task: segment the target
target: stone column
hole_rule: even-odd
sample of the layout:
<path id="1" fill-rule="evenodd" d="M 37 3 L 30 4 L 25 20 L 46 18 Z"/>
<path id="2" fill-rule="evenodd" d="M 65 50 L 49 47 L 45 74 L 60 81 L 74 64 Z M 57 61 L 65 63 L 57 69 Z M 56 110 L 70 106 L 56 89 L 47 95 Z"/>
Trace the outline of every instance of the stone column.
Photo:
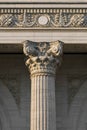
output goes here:
<path id="1" fill-rule="evenodd" d="M 56 130 L 56 117 L 55 100 L 55 76 L 56 72 L 57 64 L 59 65 L 61 62 L 61 58 L 63 45 L 62 42 L 58 41 L 49 43 L 45 42 L 38 43 L 29 41 L 25 41 L 24 44 L 24 48 L 23 46 L 24 53 L 27 57 L 26 65 L 28 66 L 30 72 L 31 78 L 31 113 L 30 122 L 31 120 L 30 130 Z"/>

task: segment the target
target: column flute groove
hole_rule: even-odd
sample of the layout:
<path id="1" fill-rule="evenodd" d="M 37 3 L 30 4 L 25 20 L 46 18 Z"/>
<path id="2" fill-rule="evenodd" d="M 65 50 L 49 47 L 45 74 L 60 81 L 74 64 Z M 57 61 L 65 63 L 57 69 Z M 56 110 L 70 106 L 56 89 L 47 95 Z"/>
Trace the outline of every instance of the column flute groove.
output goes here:
<path id="1" fill-rule="evenodd" d="M 56 130 L 56 114 L 55 97 L 55 77 L 57 65 L 60 65 L 62 57 L 63 49 L 63 43 L 59 41 L 53 42 L 44 42 L 38 43 L 29 41 L 25 41 L 23 47 L 24 53 L 27 57 L 26 65 L 28 66 L 31 76 L 31 113 L 30 122 L 31 120 L 30 130 Z"/>

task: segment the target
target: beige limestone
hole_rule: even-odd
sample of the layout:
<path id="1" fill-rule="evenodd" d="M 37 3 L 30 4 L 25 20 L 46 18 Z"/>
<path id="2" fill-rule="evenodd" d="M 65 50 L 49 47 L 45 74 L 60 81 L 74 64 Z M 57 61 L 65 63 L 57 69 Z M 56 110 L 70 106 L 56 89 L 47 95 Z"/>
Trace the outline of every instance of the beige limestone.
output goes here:
<path id="1" fill-rule="evenodd" d="M 41 4 L 42 3 L 34 4 L 35 3 L 30 4 L 28 3 L 22 4 L 22 2 L 19 2 L 19 4 L 14 4 L 10 2 L 10 4 L 6 4 L 6 2 L 2 4 L 0 4 L 1 9 L 2 8 L 8 8 L 6 7 L 10 8 L 14 8 L 14 7 L 18 8 L 22 7 L 20 8 L 37 8 L 35 7 L 40 8 L 40 7 L 43 8 L 69 8 L 67 7 L 74 8 L 86 8 L 87 7 L 87 3 L 82 2 L 84 3 L 82 4 L 81 4 L 78 2 L 79 3 L 75 4 L 70 3 L 72 4 L 64 3 L 59 4 L 57 3 L 58 4 L 54 3 L 50 4 L 52 3 L 44 4 L 43 3 Z"/>
<path id="2" fill-rule="evenodd" d="M 31 113 L 30 122 L 31 120 L 30 130 L 56 130 L 56 121 L 55 96 L 55 76 L 57 64 L 59 65 L 61 61 L 61 57 L 63 49 L 63 43 L 59 41 L 49 43 L 47 42 L 42 42 L 38 43 L 29 41 L 25 41 L 24 44 L 23 50 L 25 55 L 29 57 L 28 58 L 26 62 L 26 64 L 28 67 L 30 72 L 31 78 Z"/>
<path id="3" fill-rule="evenodd" d="M 63 3 L 67 2 L 71 3 L 76 2 L 74 3 L 82 2 L 85 3 L 83 2 L 87 2 L 86 0 L 81 1 L 83 0 L 76 0 L 78 1 L 74 0 L 61 0 L 63 1 L 59 0 L 53 0 L 55 1 L 51 0 L 43 0 L 45 1 L 41 0 L 24 0 L 26 1 L 22 0 L 12 0 L 14 1 L 8 0 L 1 0 L 0 2 L 12 2 L 10 3 L 14 2 L 18 2 L 16 3 L 23 2 L 25 3 L 30 2 L 41 2 L 39 3 L 43 2 L 41 3 L 50 2 L 63 2 L 61 3 L 65 2 Z"/>
<path id="4" fill-rule="evenodd" d="M 55 105 L 55 86 L 54 88 L 55 84 L 54 77 L 52 77 L 41 75 L 43 76 L 36 76 L 31 78 L 31 83 L 32 81 L 31 86 L 31 130 L 33 129 L 34 130 L 56 130 L 56 120 L 55 116 L 56 118 Z"/>
<path id="5" fill-rule="evenodd" d="M 76 129 L 82 130 L 86 130 L 87 126 L 87 54 L 64 54 L 63 58 L 63 62 L 61 66 L 57 71 L 55 87 L 56 93 L 56 120 L 57 130 L 78 130 Z M 29 107 L 31 103 L 30 98 L 31 93 L 30 90 L 31 87 L 30 82 L 29 73 L 24 63 L 24 58 L 25 56 L 21 54 L 9 54 L 3 55 L 3 53 L 0 57 L 0 119 L 3 123 L 1 124 L 4 126 L 3 130 L 10 130 L 8 129 L 7 128 L 7 123 L 11 126 L 11 130 L 30 130 L 30 122 L 29 118 L 30 114 L 30 110 Z M 12 92 L 8 92 L 8 87 L 12 88 L 13 84 L 15 89 L 16 88 L 20 87 L 20 91 L 18 95 L 20 99 L 19 109 L 17 109 L 17 106 L 15 102 L 15 98 L 12 96 Z M 16 83 L 11 79 L 17 79 Z M 22 120 L 19 122 L 20 118 Z M 7 119 L 8 120 L 10 121 L 8 123 Z M 3 104 L 2 106 L 2 102 L 3 100 Z M 15 90 L 14 88 L 13 93 Z"/>

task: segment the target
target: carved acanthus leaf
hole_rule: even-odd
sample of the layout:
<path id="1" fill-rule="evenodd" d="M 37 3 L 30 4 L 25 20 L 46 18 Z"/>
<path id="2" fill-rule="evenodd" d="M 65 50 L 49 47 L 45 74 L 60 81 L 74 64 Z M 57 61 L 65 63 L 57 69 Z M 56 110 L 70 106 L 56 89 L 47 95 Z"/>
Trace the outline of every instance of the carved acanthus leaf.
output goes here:
<path id="1" fill-rule="evenodd" d="M 43 70 L 44 73 L 44 70 L 48 69 L 51 73 L 51 70 L 55 72 L 57 65 L 58 64 L 62 63 L 61 62 L 61 58 L 63 51 L 63 43 L 60 41 L 52 42 L 48 43 L 50 42 L 42 42 L 38 43 L 29 41 L 25 41 L 24 44 L 24 48 L 23 46 L 24 52 L 24 53 L 27 57 L 28 55 L 28 58 L 26 62 L 26 64 L 29 68 L 31 73 L 34 71 L 32 70 L 39 70 L 37 69 L 41 70 L 39 69 Z"/>

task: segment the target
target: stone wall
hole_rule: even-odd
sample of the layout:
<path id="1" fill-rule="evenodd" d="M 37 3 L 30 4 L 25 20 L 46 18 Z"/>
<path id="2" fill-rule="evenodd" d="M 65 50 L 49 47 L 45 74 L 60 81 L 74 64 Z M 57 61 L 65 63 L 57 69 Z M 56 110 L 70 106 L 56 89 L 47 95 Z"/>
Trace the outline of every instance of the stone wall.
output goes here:
<path id="1" fill-rule="evenodd" d="M 56 88 L 55 86 L 56 94 L 56 108 L 57 126 L 57 130 L 86 130 L 87 128 L 87 93 L 87 73 L 86 69 L 87 63 L 87 55 L 85 54 L 65 54 L 63 58 L 62 66 L 58 69 L 56 77 Z M 27 68 L 25 65 L 25 56 L 21 54 L 13 54 L 11 55 L 7 54 L 3 54 L 1 55 L 0 56 L 0 130 L 29 130 L 29 126 L 30 126 L 29 122 L 30 112 L 29 114 L 30 108 L 30 86 L 29 73 Z"/>
<path id="2" fill-rule="evenodd" d="M 68 55 L 64 55 L 63 62 L 61 67 L 57 73 L 56 88 L 56 100 L 57 108 L 56 106 L 57 114 L 57 130 L 86 130 L 87 128 L 87 113 L 86 115 L 87 107 L 87 72 L 86 68 L 87 64 L 86 57 L 87 59 L 87 55 L 83 54 L 84 55 L 78 54 L 77 55 L 73 54 L 72 55 L 66 54 Z"/>
<path id="3" fill-rule="evenodd" d="M 30 97 L 30 82 L 28 77 L 29 75 L 28 71 L 27 71 L 24 63 L 24 59 L 23 55 L 13 55 L 15 54 L 9 55 L 9 54 L 7 55 L 3 54 L 5 55 L 0 55 L 0 107 L 0 118 L 1 124 L 0 126 L 2 127 L 1 130 L 29 130 L 29 121 Z"/>

